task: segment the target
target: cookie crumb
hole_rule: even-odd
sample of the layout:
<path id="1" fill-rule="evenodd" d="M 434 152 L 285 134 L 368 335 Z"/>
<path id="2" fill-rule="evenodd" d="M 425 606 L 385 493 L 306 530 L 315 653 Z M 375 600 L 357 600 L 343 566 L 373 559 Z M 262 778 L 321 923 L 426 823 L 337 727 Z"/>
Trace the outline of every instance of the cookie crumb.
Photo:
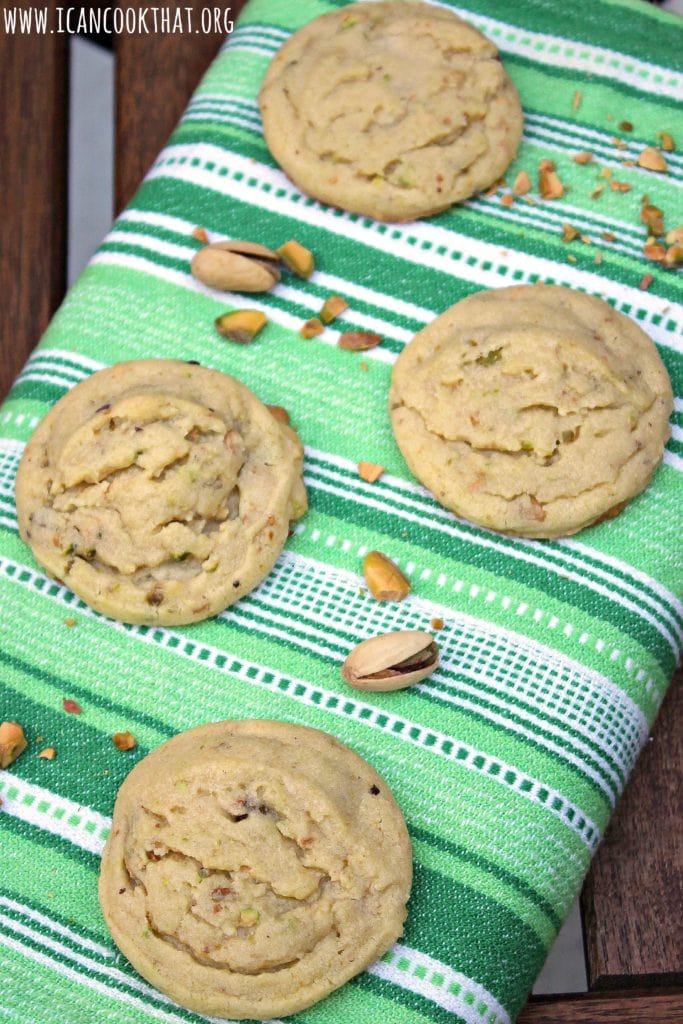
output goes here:
<path id="1" fill-rule="evenodd" d="M 56 755 L 56 749 L 52 747 L 48 747 L 39 752 L 38 757 L 44 759 L 52 761 Z"/>
<path id="2" fill-rule="evenodd" d="M 72 618 L 68 618 L 64 620 L 64 623 L 67 627 L 72 628 L 76 625 L 76 620 Z"/>
<path id="3" fill-rule="evenodd" d="M 441 618 L 432 618 L 431 623 L 431 627 L 435 630 L 440 630 L 444 628 L 444 620 Z"/>

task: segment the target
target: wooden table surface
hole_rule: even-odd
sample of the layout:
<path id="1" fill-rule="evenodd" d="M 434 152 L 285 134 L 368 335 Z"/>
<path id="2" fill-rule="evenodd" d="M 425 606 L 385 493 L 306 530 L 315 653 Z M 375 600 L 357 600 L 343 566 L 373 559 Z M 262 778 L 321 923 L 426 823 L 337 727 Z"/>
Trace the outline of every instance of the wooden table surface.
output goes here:
<path id="1" fill-rule="evenodd" d="M 521 1024 L 683 1024 L 683 686 L 680 672 L 665 700 L 653 732 L 594 859 L 582 896 L 589 992 L 585 995 L 533 997 L 519 1018 Z M 17 43 L 10 37 L 0 35 L 0 292 L 2 307 L 0 346 L 0 398 L 7 392 L 63 296 L 65 282 L 68 54 L 65 35 L 31 35 Z M 191 92 L 222 41 L 217 35 L 160 35 L 120 37 L 116 42 L 116 205 L 118 210 L 131 198 L 141 178 L 165 142 L 183 110 Z M 192 0 L 183 0 L 183 6 L 201 7 Z"/>

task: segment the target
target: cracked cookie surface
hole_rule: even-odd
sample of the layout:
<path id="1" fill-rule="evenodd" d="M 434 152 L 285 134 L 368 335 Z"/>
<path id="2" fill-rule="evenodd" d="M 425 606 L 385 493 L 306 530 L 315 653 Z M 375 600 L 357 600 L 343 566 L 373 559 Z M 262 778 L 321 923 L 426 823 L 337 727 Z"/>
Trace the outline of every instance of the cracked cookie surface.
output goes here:
<path id="1" fill-rule="evenodd" d="M 535 538 L 563 537 L 620 512 L 625 504 L 644 489 L 662 458 L 668 434 L 673 395 L 668 375 L 652 341 L 637 325 L 600 299 L 558 286 L 530 285 L 477 293 L 456 304 L 421 331 L 403 350 L 393 370 L 390 411 L 395 437 L 411 470 L 442 504 L 459 515 L 494 530 Z"/>
<path id="2" fill-rule="evenodd" d="M 402 933 L 412 874 L 411 848 L 403 817 L 385 782 L 361 757 L 320 730 L 268 721 L 222 721 L 181 733 L 147 756 L 134 768 L 119 791 L 100 876 L 100 903 L 114 940 L 140 973 L 181 1005 L 199 1012 L 236 1019 L 262 1019 L 293 1013 L 318 1001 L 381 956 Z"/>
<path id="3" fill-rule="evenodd" d="M 321 16 L 302 28 L 284 44 L 268 67 L 259 98 L 266 141 L 273 156 L 295 184 L 321 201 L 382 220 L 400 221 L 433 215 L 489 186 L 502 175 L 514 157 L 522 135 L 522 113 L 516 89 L 500 62 L 495 46 L 477 30 L 447 10 L 427 4 L 393 0 L 355 4 Z"/>
<path id="4" fill-rule="evenodd" d="M 44 418 L 28 443 L 17 475 L 16 496 L 20 531 L 39 563 L 99 612 L 130 623 L 185 624 L 214 615 L 252 589 L 271 568 L 285 542 L 291 521 L 304 513 L 307 504 L 302 479 L 303 450 L 295 433 L 275 420 L 265 406 L 241 383 L 217 371 L 173 360 L 146 360 L 116 364 L 77 384 Z"/>

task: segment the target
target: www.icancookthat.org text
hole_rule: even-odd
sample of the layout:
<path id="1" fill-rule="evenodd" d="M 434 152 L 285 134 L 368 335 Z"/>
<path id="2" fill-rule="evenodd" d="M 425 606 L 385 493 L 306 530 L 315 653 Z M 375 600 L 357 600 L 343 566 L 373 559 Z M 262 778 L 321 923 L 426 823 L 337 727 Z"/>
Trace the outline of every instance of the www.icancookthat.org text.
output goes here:
<path id="1" fill-rule="evenodd" d="M 206 34 L 215 32 L 229 34 L 234 28 L 230 7 L 207 6 L 197 9 L 190 7 L 173 8 L 161 6 L 139 7 L 76 7 L 20 6 L 4 6 L 2 27 L 7 35 L 58 34 L 181 34 L 185 33 Z"/>

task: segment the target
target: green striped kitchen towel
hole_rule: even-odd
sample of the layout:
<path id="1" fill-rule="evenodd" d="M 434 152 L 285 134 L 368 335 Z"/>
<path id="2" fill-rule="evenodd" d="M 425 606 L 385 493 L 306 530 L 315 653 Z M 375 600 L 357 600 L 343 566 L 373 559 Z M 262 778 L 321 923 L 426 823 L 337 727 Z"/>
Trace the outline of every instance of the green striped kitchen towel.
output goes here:
<path id="1" fill-rule="evenodd" d="M 551 157 L 570 190 L 562 200 L 501 203 L 501 194 L 485 195 L 427 221 L 394 227 L 326 208 L 300 194 L 273 163 L 262 137 L 256 95 L 269 59 L 292 31 L 333 5 L 334 0 L 252 0 L 232 37 L 204 78 L 172 139 L 65 302 L 0 412 L 0 564 L 2 716 L 24 723 L 30 747 L 0 779 L 2 1010 L 12 1021 L 67 1024 L 199 1020 L 144 984 L 114 947 L 99 912 L 95 878 L 117 788 L 135 760 L 179 730 L 220 717 L 269 717 L 326 729 L 354 748 L 386 776 L 406 816 L 414 845 L 415 881 L 404 938 L 382 960 L 298 1019 L 307 1024 L 509 1023 L 521 1007 L 564 918 L 661 702 L 683 641 L 681 510 L 683 506 L 683 401 L 677 397 L 670 443 L 652 485 L 617 518 L 570 539 L 540 543 L 499 536 L 457 520 L 414 483 L 394 443 L 385 406 L 392 362 L 413 333 L 455 301 L 480 289 L 544 279 L 600 295 L 642 324 L 657 344 L 679 396 L 683 393 L 680 276 L 644 259 L 641 196 L 664 211 L 667 230 L 680 225 L 683 154 L 666 151 L 668 174 L 654 174 L 637 166 L 638 155 L 664 131 L 683 143 L 683 23 L 635 0 L 590 0 L 559 6 L 542 0 L 465 0 L 455 9 L 496 41 L 521 94 L 526 117 L 524 142 L 507 180 Z M 256 591 L 212 621 L 181 628 L 130 627 L 101 617 L 39 571 L 17 533 L 12 484 L 24 443 L 46 410 L 73 384 L 112 361 L 149 356 L 191 358 L 238 376 L 266 402 L 286 406 L 306 445 L 306 480 L 311 506 L 270 575 Z M 250 347 L 232 346 L 215 335 L 213 319 L 230 305 L 189 276 L 194 227 L 277 246 L 293 236 L 315 252 L 319 269 L 309 281 L 291 279 L 250 303 L 267 311 L 270 324 Z M 363 696 L 342 684 L 338 667 L 353 644 L 381 630 L 429 627 L 433 618 L 443 618 L 441 669 L 417 689 Z M 375 547 L 396 559 L 412 579 L 413 595 L 401 604 L 380 605 L 359 588 L 361 557 Z M 297 329 L 333 291 L 348 298 L 351 308 L 319 338 L 303 342 Z M 335 347 L 339 330 L 377 330 L 385 342 L 362 356 Z M 379 483 L 364 483 L 355 469 L 361 458 L 388 467 Z M 131 730 L 140 746 L 128 755 L 115 750 L 111 734 Z M 591 240 L 562 243 L 565 222 Z M 83 714 L 66 714 L 62 698 L 78 701 Z M 48 744 L 58 751 L 52 763 L 36 756 Z M 572 161 L 579 150 L 594 154 L 589 165 Z"/>

